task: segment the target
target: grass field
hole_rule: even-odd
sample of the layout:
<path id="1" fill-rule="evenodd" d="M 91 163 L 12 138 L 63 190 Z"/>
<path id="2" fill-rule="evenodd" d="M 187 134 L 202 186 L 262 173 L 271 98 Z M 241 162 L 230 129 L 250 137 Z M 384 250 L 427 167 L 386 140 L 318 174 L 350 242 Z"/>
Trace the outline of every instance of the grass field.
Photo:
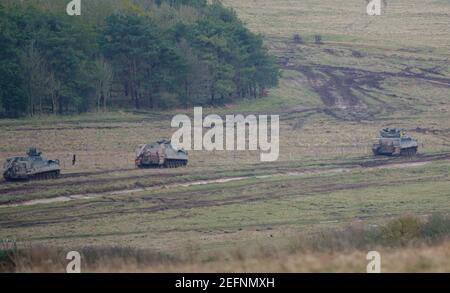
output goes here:
<path id="1" fill-rule="evenodd" d="M 193 262 L 174 267 L 146 268 L 151 271 L 176 270 L 204 271 L 211 270 L 242 271 L 303 271 L 302 263 L 315 263 L 309 271 L 364 271 L 366 262 L 364 251 L 352 250 L 342 255 L 322 252 L 309 258 L 297 252 L 283 268 L 280 262 L 255 257 L 226 262 L 223 267 L 205 262 L 211 254 L 247 250 L 257 250 L 268 245 L 282 245 L 294 239 L 356 224 L 370 227 L 406 215 L 422 216 L 450 213 L 450 52 L 449 3 L 445 1 L 389 1 L 381 17 L 364 16 L 364 1 L 327 0 L 323 1 L 263 0 L 242 1 L 226 0 L 253 31 L 263 34 L 265 42 L 283 69 L 280 85 L 262 99 L 245 101 L 221 108 L 204 109 L 208 113 L 279 114 L 281 122 L 280 137 L 280 159 L 274 163 L 260 163 L 259 152 L 190 152 L 190 167 L 181 169 L 135 170 L 134 165 L 134 150 L 137 145 L 171 136 L 170 119 L 177 113 L 193 114 L 193 109 L 165 112 L 122 112 L 96 113 L 67 117 L 44 117 L 0 121 L 0 160 L 23 153 L 29 146 L 37 146 L 50 158 L 60 158 L 64 177 L 54 181 L 6 183 L 0 180 L 0 239 L 13 239 L 19 247 L 40 246 L 71 250 L 89 247 L 133 247 L 175 257 L 190 255 Z M 448 243 L 435 246 L 408 247 L 406 251 L 392 250 L 386 252 L 393 257 L 386 265 L 390 271 L 450 271 L 441 259 L 448 256 Z M 418 158 L 372 158 L 370 147 L 380 128 L 393 126 L 404 128 L 422 143 Z M 322 44 L 314 43 L 314 35 L 322 35 Z M 412 265 L 406 258 L 417 254 L 416 262 Z M 71 165 L 72 154 L 77 154 L 77 165 Z M 299 34 L 303 41 L 295 41 L 294 34 Z"/>

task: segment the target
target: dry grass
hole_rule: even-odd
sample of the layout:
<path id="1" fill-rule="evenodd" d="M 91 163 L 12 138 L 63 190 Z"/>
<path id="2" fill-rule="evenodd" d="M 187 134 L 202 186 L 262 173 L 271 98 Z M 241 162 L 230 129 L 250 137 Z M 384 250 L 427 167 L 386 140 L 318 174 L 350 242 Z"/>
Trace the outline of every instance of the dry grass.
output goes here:
<path id="1" fill-rule="evenodd" d="M 290 241 L 282 246 L 261 246 L 254 249 L 240 248 L 213 254 L 201 254 L 195 249 L 187 247 L 181 255 L 166 255 L 147 249 L 139 249 L 119 247 L 111 247 L 83 248 L 79 250 L 82 256 L 82 267 L 84 272 L 260 272 L 365 272 L 367 263 L 366 256 L 369 251 L 377 250 L 382 255 L 382 272 L 450 272 L 450 242 L 447 238 L 450 234 L 450 218 L 436 215 L 426 220 L 408 216 L 394 220 L 381 227 L 367 229 L 360 225 L 351 226 L 341 231 L 326 231 L 312 237 L 301 237 Z M 27 248 L 3 250 L 0 256 L 0 270 L 20 272 L 63 272 L 67 263 L 64 249 L 31 246 Z"/>
<path id="2" fill-rule="evenodd" d="M 235 8 L 240 16 L 252 29 L 269 37 L 277 38 L 281 36 L 290 37 L 297 33 L 309 40 L 316 34 L 322 35 L 327 40 L 342 42 L 360 43 L 377 46 L 416 46 L 421 47 L 425 45 L 443 49 L 449 45 L 447 20 L 450 13 L 450 5 L 445 1 L 422 1 L 418 0 L 386 1 L 388 5 L 380 17 L 370 17 L 365 14 L 365 1 L 353 0 L 325 0 L 318 2 L 314 0 L 255 0 L 251 1 L 231 0 L 224 0 L 223 2 Z"/>
<path id="3" fill-rule="evenodd" d="M 209 273 L 214 272 L 227 272 L 284 273 L 312 273 L 316 272 L 349 273 L 365 273 L 367 264 L 366 257 L 367 251 L 355 251 L 351 252 L 333 252 L 299 253 L 266 258 L 241 260 L 215 261 L 204 263 L 168 263 L 148 266 L 138 263 L 134 258 L 106 260 L 102 264 L 82 268 L 82 272 L 105 273 L 138 273 L 142 272 L 153 273 L 178 273 L 201 272 Z M 382 272 L 386 273 L 425 272 L 437 272 L 446 273 L 450 272 L 450 241 L 434 246 L 430 246 L 390 249 L 378 249 L 382 257 Z M 49 261 L 47 257 L 34 256 L 32 261 L 38 261 L 38 265 L 31 265 L 27 263 L 23 263 L 14 271 L 24 273 L 65 272 L 66 263 Z M 64 259 L 64 254 L 59 254 L 59 259 Z"/>

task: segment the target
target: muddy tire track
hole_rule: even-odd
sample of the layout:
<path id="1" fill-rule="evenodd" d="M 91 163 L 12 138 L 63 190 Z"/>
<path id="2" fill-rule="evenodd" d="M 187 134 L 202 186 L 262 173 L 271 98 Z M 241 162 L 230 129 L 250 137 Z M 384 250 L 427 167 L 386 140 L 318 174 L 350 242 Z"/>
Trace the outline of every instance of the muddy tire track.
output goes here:
<path id="1" fill-rule="evenodd" d="M 311 89 L 315 91 L 322 101 L 325 107 L 323 112 L 339 120 L 350 120 L 375 119 L 377 114 L 383 112 L 392 112 L 394 108 L 388 105 L 373 94 L 382 95 L 388 97 L 397 98 L 398 96 L 383 88 L 382 84 L 384 80 L 391 78 L 402 78 L 420 80 L 431 83 L 441 87 L 450 88 L 450 79 L 438 71 L 438 69 L 416 68 L 419 72 L 413 71 L 413 68 L 408 67 L 399 71 L 394 72 L 384 71 L 373 71 L 342 66 L 337 66 L 318 64 L 301 65 L 287 62 L 280 65 L 285 69 L 299 72 L 306 77 L 307 83 Z M 379 107 L 370 106 L 370 108 L 364 100 L 372 101 Z M 412 106 L 405 105 L 405 107 L 411 107 L 413 110 Z M 345 113 L 338 112 L 343 110 Z"/>
<path id="2" fill-rule="evenodd" d="M 51 187 L 62 187 L 75 186 L 85 184 L 104 184 L 115 181 L 119 180 L 128 181 L 144 179 L 149 178 L 149 176 L 158 176 L 158 178 L 166 178 L 174 176 L 180 176 L 187 175 L 187 172 L 183 173 L 148 173 L 140 175 L 127 176 L 123 177 L 103 178 L 99 179 L 93 178 L 89 178 L 89 176 L 101 175 L 105 175 L 113 173 L 127 172 L 137 170 L 135 169 L 122 169 L 118 170 L 114 170 L 95 172 L 91 172 L 71 174 L 65 174 L 61 175 L 61 179 L 76 178 L 80 178 L 87 177 L 90 179 L 79 180 L 67 182 L 68 181 L 57 181 L 59 180 L 47 181 L 46 183 L 40 182 L 41 183 L 33 182 L 32 184 L 23 186 L 18 186 L 14 183 L 8 182 L 4 182 L 0 183 L 1 186 L 6 188 L 0 190 L 3 195 L 14 195 L 19 194 L 36 192 Z M 14 184 L 14 187 L 9 188 L 6 186 Z"/>
<path id="3" fill-rule="evenodd" d="M 13 187 L 1 189 L 2 195 L 11 195 L 37 192 L 48 188 L 74 186 L 85 184 L 105 184 L 110 182 L 114 182 L 118 180 L 129 181 L 144 179 L 148 178 L 152 176 L 160 178 L 166 178 L 199 175 L 203 172 L 184 172 L 164 173 L 156 172 L 131 176 L 94 179 L 96 178 L 66 182 L 68 181 L 48 181 L 44 183 L 39 183 L 33 182 L 32 185 L 17 186 L 16 183 L 3 182 L 2 187 L 15 184 Z M 450 153 L 442 153 L 438 154 L 418 154 L 416 157 L 407 159 L 403 158 L 361 158 L 362 163 L 340 163 L 334 166 L 335 168 L 356 166 L 365 167 L 373 167 L 391 164 L 421 162 L 440 160 L 450 159 Z M 136 171 L 136 169 L 120 169 L 94 172 L 89 172 L 63 175 L 63 178 L 81 178 L 88 177 L 92 175 L 100 175 L 123 172 Z M 297 167 L 289 168 L 278 167 L 274 170 L 280 172 L 299 171 L 305 171 Z M 149 188 L 156 187 L 160 184 L 157 183 L 145 185 L 139 185 L 142 183 L 136 182 L 139 188 Z M 107 192 L 121 191 L 116 189 L 104 190 Z M 233 176 L 221 177 L 215 180 L 226 179 Z M 246 171 L 251 170 L 248 168 L 244 168 L 236 171 Z M 418 129 L 418 132 L 430 131 L 426 130 Z M 185 184 L 193 183 L 188 181 Z M 260 167 L 256 165 L 255 168 Z M 441 133 L 440 131 L 435 133 Z"/>
<path id="4" fill-rule="evenodd" d="M 148 196 L 140 197 L 139 200 L 150 202 L 152 206 L 140 208 L 121 208 L 122 206 L 118 204 L 114 212 L 96 212 L 73 216 L 55 217 L 39 220 L 28 220 L 12 221 L 6 220 L 0 221 L 0 225 L 5 228 L 20 228 L 76 222 L 103 218 L 109 216 L 113 213 L 116 215 L 123 215 L 149 213 L 155 213 L 163 211 L 225 206 L 239 204 L 244 204 L 291 197 L 296 196 L 310 196 L 316 194 L 325 194 L 333 192 L 353 189 L 362 189 L 379 186 L 378 182 L 367 182 L 347 184 L 332 183 L 322 184 L 311 178 L 311 182 L 306 182 L 306 186 L 300 191 L 279 192 L 270 194 L 258 194 L 231 196 L 221 199 L 210 199 L 210 193 L 197 191 L 193 192 L 169 192 L 161 194 L 157 196 Z M 20 218 L 28 218 L 48 215 L 48 208 L 27 212 L 22 212 Z M 419 183 L 422 181 L 413 178 L 402 180 L 401 184 L 415 183 Z M 383 186 L 398 186 L 399 182 L 386 182 Z M 110 205 L 114 204 L 104 199 L 96 204 Z M 69 207 L 59 207 L 62 211 L 66 210 L 69 211 L 75 209 L 71 206 Z M 74 207 L 78 209 L 89 207 L 82 203 Z M 437 180 L 442 178 L 435 178 L 432 180 Z M 260 186 L 256 182 L 255 187 Z M 238 192 L 234 189 L 234 193 Z"/>
<path id="5" fill-rule="evenodd" d="M 450 160 L 450 153 L 446 152 L 447 153 L 429 154 L 418 154 L 414 157 L 410 158 L 397 157 L 397 158 L 393 157 L 389 157 L 375 160 L 369 160 L 357 164 L 363 168 L 368 168 L 385 166 L 403 164 L 407 164 L 422 163 L 438 161 Z"/>
<path id="6" fill-rule="evenodd" d="M 137 180 L 134 184 L 135 188 L 123 190 L 112 187 L 107 188 L 103 191 L 97 192 L 100 194 L 109 194 L 144 191 L 150 189 L 165 188 L 169 183 L 164 183 L 156 182 L 143 184 L 138 180 L 146 179 L 150 176 L 161 178 L 179 177 L 181 182 L 183 176 L 190 176 L 203 174 L 203 172 L 198 172 L 194 173 L 190 172 L 158 173 L 149 172 L 149 173 L 131 176 L 95 179 L 96 178 L 65 182 L 51 181 L 22 186 L 16 186 L 9 188 L 5 188 L 1 190 L 2 195 L 9 196 L 38 192 L 45 189 L 80 185 L 85 184 L 96 185 L 103 184 L 107 184 L 111 182 L 118 182 L 116 180 L 129 181 Z M 361 163 L 340 163 L 333 166 L 333 168 L 352 168 L 359 167 L 366 168 L 403 163 L 407 164 L 450 159 L 450 153 L 441 153 L 439 154 L 418 154 L 416 157 L 407 159 L 403 158 L 364 158 Z M 216 183 L 225 183 L 229 180 L 245 179 L 253 177 L 268 176 L 274 175 L 254 174 L 241 177 L 235 177 L 229 176 L 221 177 L 220 173 L 228 173 L 227 170 L 222 172 L 215 172 L 219 179 L 209 179 L 194 181 L 188 181 L 172 184 L 178 187 Z M 93 174 L 104 174 L 117 173 L 129 171 L 135 169 L 122 169 L 120 170 L 114 170 L 98 172 L 92 172 L 80 173 L 73 176 L 73 174 L 67 174 L 65 178 L 88 177 Z M 281 174 L 292 172 L 308 172 L 308 170 L 296 167 L 278 167 L 274 170 L 276 174 Z M 58 197 L 60 198 L 72 199 L 82 198 L 83 194 L 71 194 Z M 27 201 L 19 201 L 0 204 L 0 207 L 9 205 L 20 204 Z M 11 183 L 4 182 L 2 187 L 6 186 Z M 244 168 L 238 171 L 248 171 L 249 169 Z M 41 199 L 44 203 L 48 199 Z M 254 166 L 256 168 L 261 166 Z"/>
<path id="7" fill-rule="evenodd" d="M 324 170 L 313 169 L 307 170 L 303 169 L 299 171 L 295 169 L 280 171 L 271 174 L 259 175 L 250 175 L 239 177 L 229 177 L 218 179 L 201 180 L 181 183 L 157 184 L 130 189 L 109 191 L 105 192 L 94 193 L 78 194 L 26 201 L 10 204 L 1 204 L 0 208 L 4 208 L 26 206 L 31 206 L 56 203 L 85 200 L 90 200 L 102 198 L 109 198 L 141 192 L 149 192 L 166 189 L 169 190 L 179 188 L 203 185 L 226 183 L 251 179 L 262 179 L 276 177 L 310 175 L 321 175 L 329 173 L 351 171 L 360 168 L 364 169 L 385 168 L 404 168 L 412 166 L 417 166 L 431 162 L 441 160 L 450 160 L 450 153 L 441 153 L 443 154 L 423 155 L 418 155 L 417 157 L 408 159 L 400 158 L 376 159 L 353 164 L 343 163 L 341 168 L 336 168 Z M 163 198 L 161 201 L 167 200 Z"/>
<path id="8" fill-rule="evenodd" d="M 351 120 L 372 119 L 381 109 L 369 108 L 364 102 L 363 96 L 368 99 L 375 100 L 378 104 L 383 105 L 382 109 L 386 106 L 365 89 L 369 89 L 372 91 L 385 92 L 381 85 L 385 77 L 382 75 L 351 68 L 342 68 L 330 66 L 316 65 L 287 65 L 286 69 L 297 71 L 301 73 L 307 78 L 309 86 L 316 92 L 322 101 L 325 107 L 323 112 L 337 119 L 344 120 Z M 339 111 L 346 111 L 345 115 L 340 115 Z M 351 109 L 351 111 L 346 110 Z"/>

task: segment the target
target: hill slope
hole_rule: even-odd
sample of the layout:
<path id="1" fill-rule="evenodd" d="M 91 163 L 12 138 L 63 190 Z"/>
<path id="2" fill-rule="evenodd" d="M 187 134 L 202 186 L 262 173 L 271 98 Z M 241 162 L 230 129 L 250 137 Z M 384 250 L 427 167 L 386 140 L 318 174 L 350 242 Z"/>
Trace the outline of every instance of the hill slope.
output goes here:
<path id="1" fill-rule="evenodd" d="M 450 42 L 450 30 L 448 24 L 450 13 L 450 4 L 444 1 L 386 1 L 381 16 L 366 16 L 363 1 L 314 1 L 240 1 L 226 0 L 225 3 L 235 8 L 240 16 L 252 30 L 264 35 L 266 42 L 274 54 L 278 56 L 280 65 L 285 69 L 284 78 L 280 87 L 273 95 L 285 100 L 286 106 L 321 107 L 326 106 L 330 113 L 342 118 L 357 119 L 385 119 L 387 115 L 391 118 L 401 115 L 404 119 L 448 115 L 450 81 L 449 48 Z M 315 44 L 315 35 L 321 36 L 322 44 Z"/>

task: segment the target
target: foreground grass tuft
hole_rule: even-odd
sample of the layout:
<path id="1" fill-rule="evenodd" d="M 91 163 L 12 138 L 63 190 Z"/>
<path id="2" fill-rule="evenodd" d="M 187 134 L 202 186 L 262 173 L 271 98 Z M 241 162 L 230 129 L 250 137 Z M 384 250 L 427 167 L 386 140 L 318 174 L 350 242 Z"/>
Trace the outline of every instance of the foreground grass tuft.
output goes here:
<path id="1" fill-rule="evenodd" d="M 273 271 L 301 271 L 312 272 L 316 271 L 351 272 L 358 271 L 363 268 L 364 252 L 371 250 L 383 251 L 383 255 L 392 255 L 392 259 L 387 259 L 391 271 L 401 271 L 409 264 L 408 271 L 427 271 L 439 268 L 434 263 L 438 257 L 432 253 L 435 248 L 438 254 L 448 253 L 450 230 L 450 216 L 437 214 L 425 219 L 410 216 L 406 216 L 390 221 L 383 226 L 373 227 L 365 227 L 360 224 L 351 226 L 339 231 L 324 231 L 310 237 L 299 237 L 290 241 L 285 245 L 266 245 L 252 250 L 237 248 L 226 253 L 214 254 L 203 257 L 197 254 L 169 255 L 147 249 L 138 249 L 127 247 L 86 247 L 79 250 L 82 256 L 83 272 L 163 272 L 186 271 L 256 271 L 260 272 Z M 64 272 L 66 264 L 65 251 L 60 248 L 34 246 L 18 249 L 15 246 L 0 250 L 0 271 L 7 272 Z M 411 259 L 402 264 L 402 268 L 396 267 L 393 261 L 393 256 Z M 280 265 L 281 261 L 288 261 L 290 265 Z"/>

